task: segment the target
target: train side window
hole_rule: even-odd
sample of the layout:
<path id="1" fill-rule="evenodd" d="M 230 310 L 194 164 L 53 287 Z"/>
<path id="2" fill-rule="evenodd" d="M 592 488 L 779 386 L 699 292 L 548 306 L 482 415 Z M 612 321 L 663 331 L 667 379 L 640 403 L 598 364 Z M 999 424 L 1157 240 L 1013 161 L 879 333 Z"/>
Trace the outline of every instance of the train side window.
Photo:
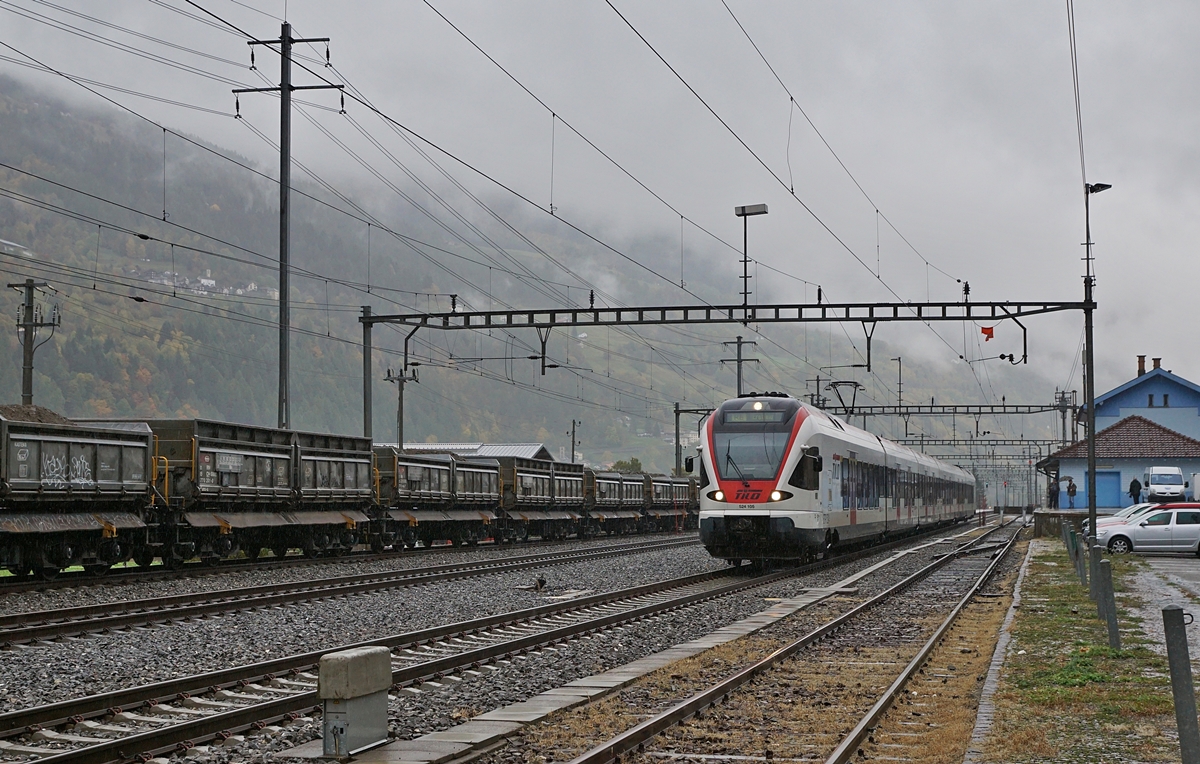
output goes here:
<path id="1" fill-rule="evenodd" d="M 814 446 L 804 450 L 795 470 L 789 480 L 789 484 L 802 490 L 820 490 L 820 475 L 824 464 L 819 454 L 819 447 Z"/>

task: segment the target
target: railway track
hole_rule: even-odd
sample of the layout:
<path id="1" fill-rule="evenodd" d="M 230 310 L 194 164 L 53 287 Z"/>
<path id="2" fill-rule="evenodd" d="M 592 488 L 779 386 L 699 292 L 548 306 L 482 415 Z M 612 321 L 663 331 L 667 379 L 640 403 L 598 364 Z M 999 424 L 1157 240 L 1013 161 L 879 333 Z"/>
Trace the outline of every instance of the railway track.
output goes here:
<path id="1" fill-rule="evenodd" d="M 112 568 L 99 575 L 84 570 L 63 572 L 53 579 L 44 579 L 31 576 L 0 576 L 0 597 L 7 594 L 100 585 L 163 581 L 257 571 L 312 567 L 316 568 L 351 563 L 405 559 L 410 557 L 468 551 L 510 551 L 514 549 L 513 544 L 472 546 L 450 545 L 428 547 L 408 548 L 401 551 L 379 552 L 363 551 L 345 555 L 322 557 L 289 556 L 284 558 L 264 558 L 251 562 L 243 560 L 222 560 L 215 564 L 197 561 L 185 563 L 177 569 L 158 564 L 149 568 L 133 567 Z M 579 538 L 565 541 L 555 540 L 522 541 L 518 548 L 558 547 L 567 544 L 580 543 Z M 693 531 L 686 536 L 697 537 Z M 648 534 L 654 537 L 663 534 Z"/>
<path id="2" fill-rule="evenodd" d="M 572 759 L 570 764 L 607 764 L 618 760 L 640 764 L 678 760 L 724 759 L 733 754 L 768 760 L 815 760 L 841 764 L 865 755 L 859 749 L 878 724 L 922 668 L 968 603 L 986 583 L 1014 543 L 1020 530 L 1009 525 L 1003 543 L 999 548 L 983 547 L 982 537 L 928 565 L 897 584 L 734 673 Z M 896 734 L 894 746 L 917 745 L 936 732 L 914 707 Z M 894 747 L 882 755 L 894 760 L 906 760 Z"/>
<path id="3" fill-rule="evenodd" d="M 492 671 L 521 654 L 546 649 L 570 640 L 589 639 L 589 635 L 769 584 L 796 575 L 838 565 L 912 542 L 909 538 L 809 565 L 749 578 L 734 575 L 733 569 L 701 574 L 373 640 L 38 707 L 0 714 L 0 759 L 35 759 L 46 764 L 107 764 L 148 758 L 301 717 L 317 705 L 315 668 L 322 654 L 355 646 L 382 645 L 393 651 L 393 687 L 410 691 L 460 680 L 465 675 Z"/>
<path id="4" fill-rule="evenodd" d="M 9 646 L 140 626 L 160 624 L 257 608 L 270 607 L 520 570 L 693 545 L 699 543 L 696 537 L 652 540 L 584 549 L 553 551 L 482 561 L 449 564 L 391 571 L 355 574 L 288 584 L 275 584 L 64 608 L 48 611 L 15 613 L 0 616 L 0 646 Z"/>

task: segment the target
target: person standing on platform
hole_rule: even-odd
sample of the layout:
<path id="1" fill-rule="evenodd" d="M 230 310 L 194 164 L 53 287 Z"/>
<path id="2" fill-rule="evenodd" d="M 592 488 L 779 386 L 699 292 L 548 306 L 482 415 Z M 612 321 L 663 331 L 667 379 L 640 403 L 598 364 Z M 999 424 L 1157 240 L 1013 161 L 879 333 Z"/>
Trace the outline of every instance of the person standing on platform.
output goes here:
<path id="1" fill-rule="evenodd" d="M 1068 498 L 1070 510 L 1075 508 L 1075 498 L 1077 494 L 1077 487 L 1072 478 L 1068 478 L 1068 485 L 1066 491 Z"/>
<path id="2" fill-rule="evenodd" d="M 1133 503 L 1135 504 L 1140 502 L 1140 496 L 1142 488 L 1142 484 L 1135 476 L 1131 481 L 1128 492 Z"/>

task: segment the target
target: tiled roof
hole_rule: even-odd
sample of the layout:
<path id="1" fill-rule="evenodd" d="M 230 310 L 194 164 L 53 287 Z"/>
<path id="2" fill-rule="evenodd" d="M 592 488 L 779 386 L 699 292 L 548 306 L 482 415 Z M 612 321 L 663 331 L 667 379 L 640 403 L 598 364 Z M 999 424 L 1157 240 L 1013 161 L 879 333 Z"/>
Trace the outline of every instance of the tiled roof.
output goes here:
<path id="1" fill-rule="evenodd" d="M 1147 459 L 1167 459 L 1200 458 L 1200 441 L 1189 437 L 1140 416 L 1134 415 L 1125 418 L 1097 433 L 1096 440 L 1097 459 L 1119 459 L 1124 458 Z M 1060 459 L 1087 459 L 1087 440 L 1081 440 L 1050 455 L 1045 461 Z"/>

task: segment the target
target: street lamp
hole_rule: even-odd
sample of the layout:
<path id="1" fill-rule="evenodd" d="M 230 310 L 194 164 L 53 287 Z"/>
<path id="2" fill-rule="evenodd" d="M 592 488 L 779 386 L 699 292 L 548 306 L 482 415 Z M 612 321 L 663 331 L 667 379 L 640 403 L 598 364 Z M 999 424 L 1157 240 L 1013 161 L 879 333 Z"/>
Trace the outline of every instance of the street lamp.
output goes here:
<path id="1" fill-rule="evenodd" d="M 749 275 L 748 270 L 749 259 L 747 242 L 748 238 L 748 231 L 747 218 L 751 216 L 768 214 L 768 208 L 766 204 L 749 205 L 739 206 L 734 207 L 735 215 L 743 219 L 743 257 L 742 261 L 743 267 L 743 288 L 742 292 L 744 309 L 748 307 L 748 297 L 750 293 L 748 286 Z"/>
<path id="2" fill-rule="evenodd" d="M 1092 240 L 1090 230 L 1090 196 L 1112 188 L 1110 184 L 1099 183 L 1093 184 L 1085 183 L 1085 279 L 1084 283 L 1085 349 L 1085 404 L 1087 408 L 1087 485 L 1089 529 L 1089 562 L 1095 561 L 1095 556 L 1090 553 L 1090 547 L 1095 545 L 1097 531 L 1096 470 L 1095 411 L 1093 332 L 1093 314 L 1095 306 L 1093 299 L 1094 276 L 1092 266 Z M 1094 563 L 1090 571 L 1092 580 L 1097 572 Z"/>

